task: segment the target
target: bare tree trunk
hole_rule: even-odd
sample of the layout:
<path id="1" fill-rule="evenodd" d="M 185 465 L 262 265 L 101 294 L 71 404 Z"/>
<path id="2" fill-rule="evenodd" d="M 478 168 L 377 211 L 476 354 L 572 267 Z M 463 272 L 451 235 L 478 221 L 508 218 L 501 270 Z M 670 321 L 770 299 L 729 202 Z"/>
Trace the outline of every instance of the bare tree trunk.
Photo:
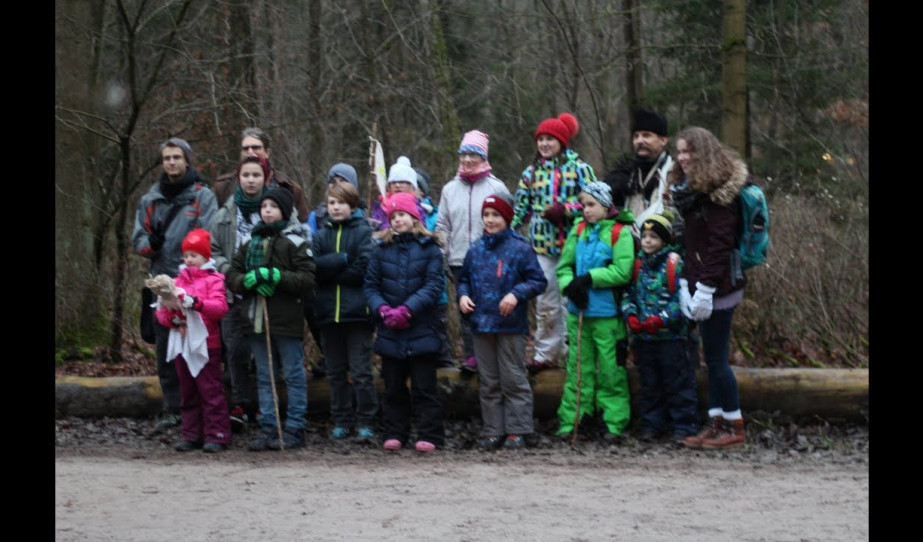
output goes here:
<path id="1" fill-rule="evenodd" d="M 623 28 L 625 35 L 624 40 L 626 48 L 625 52 L 627 103 L 630 111 L 644 103 L 642 50 L 640 40 L 640 25 L 639 0 L 622 0 Z"/>
<path id="2" fill-rule="evenodd" d="M 745 157 L 749 154 L 749 143 L 747 137 L 747 121 L 748 117 L 747 104 L 746 57 L 747 50 L 745 34 L 746 20 L 746 0 L 725 0 L 723 20 L 722 75 L 722 140 Z"/>

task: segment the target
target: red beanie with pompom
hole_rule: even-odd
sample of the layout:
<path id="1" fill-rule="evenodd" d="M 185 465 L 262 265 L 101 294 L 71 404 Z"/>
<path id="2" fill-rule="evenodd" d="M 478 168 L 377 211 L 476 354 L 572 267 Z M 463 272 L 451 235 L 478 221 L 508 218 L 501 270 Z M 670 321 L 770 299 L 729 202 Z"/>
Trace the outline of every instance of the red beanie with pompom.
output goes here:
<path id="1" fill-rule="evenodd" d="M 561 143 L 563 147 L 567 147 L 570 139 L 579 132 L 579 124 L 576 118 L 570 113 L 562 113 L 556 118 L 546 119 L 540 123 L 533 137 L 537 140 L 540 135 L 544 134 L 549 135 L 557 139 Z"/>

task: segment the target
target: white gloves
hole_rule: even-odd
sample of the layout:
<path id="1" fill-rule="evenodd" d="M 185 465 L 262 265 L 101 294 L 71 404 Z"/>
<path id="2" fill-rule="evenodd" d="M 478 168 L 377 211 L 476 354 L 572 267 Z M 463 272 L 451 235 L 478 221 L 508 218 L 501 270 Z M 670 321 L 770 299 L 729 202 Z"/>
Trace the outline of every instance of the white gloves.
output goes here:
<path id="1" fill-rule="evenodd" d="M 692 298 L 689 292 L 687 279 L 681 277 L 679 281 L 680 287 L 680 303 L 682 312 L 687 319 L 692 319 L 692 315 L 690 309 Z"/>
<path id="2" fill-rule="evenodd" d="M 700 282 L 696 282 L 696 291 L 691 300 L 690 309 L 692 319 L 696 321 L 702 321 L 707 319 L 711 316 L 713 305 L 713 295 L 717 287 L 709 287 L 704 285 Z"/>
<path id="3" fill-rule="evenodd" d="M 196 301 L 196 298 L 191 295 L 187 294 L 183 296 L 182 302 L 182 306 L 187 309 L 192 308 Z"/>

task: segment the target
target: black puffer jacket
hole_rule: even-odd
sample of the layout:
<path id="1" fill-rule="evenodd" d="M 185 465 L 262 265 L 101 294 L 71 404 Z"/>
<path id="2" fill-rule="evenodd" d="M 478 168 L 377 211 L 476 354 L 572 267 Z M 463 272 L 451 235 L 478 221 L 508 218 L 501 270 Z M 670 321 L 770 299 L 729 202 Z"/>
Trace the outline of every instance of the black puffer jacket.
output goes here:
<path id="1" fill-rule="evenodd" d="M 313 246 L 316 268 L 316 281 L 314 310 L 318 323 L 322 325 L 337 323 L 371 321 L 371 313 L 362 289 L 369 260 L 374 247 L 371 229 L 361 210 L 357 209 L 350 217 L 340 223 L 328 219 L 327 224 L 316 233 L 313 239 Z"/>

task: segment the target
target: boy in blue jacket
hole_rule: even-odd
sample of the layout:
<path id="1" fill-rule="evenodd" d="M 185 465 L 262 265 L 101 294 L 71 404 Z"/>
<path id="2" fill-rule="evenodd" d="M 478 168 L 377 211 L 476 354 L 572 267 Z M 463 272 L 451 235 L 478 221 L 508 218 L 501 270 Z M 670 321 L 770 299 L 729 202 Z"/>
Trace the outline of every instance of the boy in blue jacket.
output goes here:
<path id="1" fill-rule="evenodd" d="M 502 445 L 505 449 L 520 449 L 533 434 L 533 394 L 526 374 L 525 353 L 529 328 L 527 301 L 546 291 L 547 281 L 529 240 L 509 227 L 513 214 L 514 199 L 508 194 L 495 194 L 485 198 L 482 204 L 483 235 L 473 243 L 467 252 L 458 278 L 457 291 L 459 309 L 469 321 L 473 336 L 473 346 L 478 368 L 479 394 L 483 426 L 482 434 L 476 446 L 483 450 L 494 449 Z"/>

